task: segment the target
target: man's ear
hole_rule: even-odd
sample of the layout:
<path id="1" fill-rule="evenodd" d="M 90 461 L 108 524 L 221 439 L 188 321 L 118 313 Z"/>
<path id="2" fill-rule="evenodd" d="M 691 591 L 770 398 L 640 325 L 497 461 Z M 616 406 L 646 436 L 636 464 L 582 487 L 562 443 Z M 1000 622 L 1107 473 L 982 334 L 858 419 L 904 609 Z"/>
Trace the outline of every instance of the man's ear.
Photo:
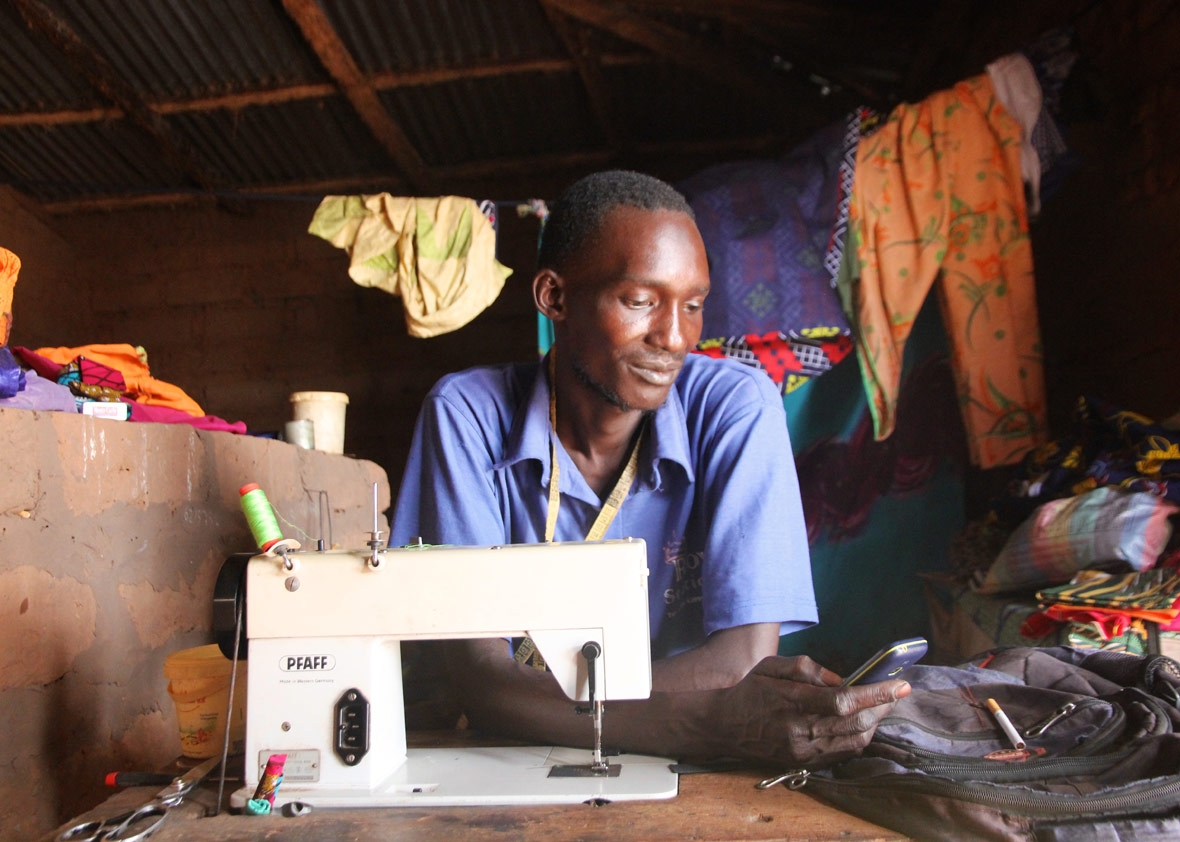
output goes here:
<path id="1" fill-rule="evenodd" d="M 543 269 L 537 273 L 533 280 L 533 291 L 535 306 L 540 313 L 553 321 L 563 320 L 566 312 L 565 279 L 551 269 Z"/>

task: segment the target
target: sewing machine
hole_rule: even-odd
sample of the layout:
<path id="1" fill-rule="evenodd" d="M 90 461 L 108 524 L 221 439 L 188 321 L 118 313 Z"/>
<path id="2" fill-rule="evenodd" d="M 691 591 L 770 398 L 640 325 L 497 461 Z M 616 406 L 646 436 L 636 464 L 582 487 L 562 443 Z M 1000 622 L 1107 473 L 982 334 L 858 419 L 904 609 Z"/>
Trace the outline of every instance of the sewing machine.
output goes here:
<path id="1" fill-rule="evenodd" d="M 675 797 L 678 781 L 668 759 L 636 755 L 601 756 L 601 730 L 606 701 L 648 698 L 651 687 L 646 550 L 641 539 L 484 547 L 427 546 L 383 548 L 375 531 L 366 551 L 301 551 L 294 541 L 284 541 L 246 562 L 244 574 L 245 633 L 248 637 L 245 785 L 231 796 L 231 805 L 241 807 L 251 798 L 270 755 L 287 754 L 274 808 L 296 801 L 313 807 L 569 803 Z M 593 750 L 545 747 L 406 749 L 400 640 L 525 636 L 533 641 L 573 707 L 586 711 L 587 734 L 595 737 Z"/>

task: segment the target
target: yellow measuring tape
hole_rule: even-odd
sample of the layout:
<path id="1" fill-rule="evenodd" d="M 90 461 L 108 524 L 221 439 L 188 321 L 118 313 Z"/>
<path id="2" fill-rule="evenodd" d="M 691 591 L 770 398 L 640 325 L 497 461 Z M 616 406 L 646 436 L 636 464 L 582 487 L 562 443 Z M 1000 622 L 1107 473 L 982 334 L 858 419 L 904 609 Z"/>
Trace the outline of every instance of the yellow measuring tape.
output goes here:
<path id="1" fill-rule="evenodd" d="M 646 426 L 642 421 L 631 449 L 627 463 L 586 536 L 586 540 L 600 540 L 605 534 L 626 497 L 634 480 L 637 470 L 639 454 Z M 551 442 L 551 465 L 545 536 L 545 543 L 553 542 L 560 501 L 559 480 L 560 475 L 557 451 L 557 424 L 555 366 L 555 353 L 550 350 L 548 370 L 550 391 L 549 402 L 549 412 L 553 435 Z M 531 638 L 526 638 L 513 654 L 516 660 L 542 670 L 546 667 Z"/>

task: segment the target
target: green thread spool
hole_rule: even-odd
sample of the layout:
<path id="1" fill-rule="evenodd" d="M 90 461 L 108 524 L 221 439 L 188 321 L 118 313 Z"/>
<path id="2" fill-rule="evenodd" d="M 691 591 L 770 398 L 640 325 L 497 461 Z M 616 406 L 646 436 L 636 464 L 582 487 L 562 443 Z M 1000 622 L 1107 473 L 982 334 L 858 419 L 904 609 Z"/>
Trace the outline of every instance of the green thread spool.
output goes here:
<path id="1" fill-rule="evenodd" d="M 257 483 L 249 483 L 240 488 L 240 502 L 250 528 L 259 548 L 264 552 L 283 538 L 282 534 L 273 510 L 264 492 Z"/>

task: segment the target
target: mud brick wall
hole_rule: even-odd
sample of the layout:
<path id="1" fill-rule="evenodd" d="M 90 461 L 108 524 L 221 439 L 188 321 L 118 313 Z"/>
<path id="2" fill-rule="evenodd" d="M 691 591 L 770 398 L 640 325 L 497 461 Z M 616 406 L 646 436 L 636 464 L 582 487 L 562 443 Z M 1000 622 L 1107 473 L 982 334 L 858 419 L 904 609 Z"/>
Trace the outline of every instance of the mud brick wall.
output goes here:
<path id="1" fill-rule="evenodd" d="M 254 543 L 240 507 L 238 488 L 248 482 L 259 482 L 280 516 L 284 534 L 309 545 L 304 536 L 319 537 L 321 491 L 326 491 L 333 544 L 362 548 L 372 527 L 372 487 L 377 482 L 379 509 L 387 509 L 391 493 L 385 472 L 373 462 L 301 449 L 282 442 L 179 425 L 120 422 L 64 413 L 0 409 L 0 610 L 0 794 L 0 838 L 34 838 L 109 796 L 102 784 L 104 774 L 113 770 L 165 768 L 181 753 L 176 716 L 163 671 L 164 658 L 179 650 L 212 642 L 212 598 L 218 571 L 229 554 L 253 551 Z"/>
<path id="2" fill-rule="evenodd" d="M 441 374 L 484 362 L 525 360 L 536 356 L 536 318 L 529 289 L 539 222 L 502 213 L 499 260 L 515 270 L 496 302 L 462 330 L 428 339 L 408 337 L 399 298 L 357 285 L 347 276 L 348 254 L 305 232 L 316 206 L 315 201 L 260 199 L 233 213 L 212 205 L 42 218 L 24 215 L 25 226 L 41 233 L 39 239 L 0 235 L 0 242 L 20 255 L 24 264 L 14 300 L 13 344 L 34 347 L 126 342 L 146 348 L 152 376 L 183 388 L 207 413 L 232 421 L 244 421 L 252 432 L 277 432 L 291 416 L 289 394 L 307 389 L 347 392 L 345 452 L 380 463 L 397 485 L 421 400 Z"/>

